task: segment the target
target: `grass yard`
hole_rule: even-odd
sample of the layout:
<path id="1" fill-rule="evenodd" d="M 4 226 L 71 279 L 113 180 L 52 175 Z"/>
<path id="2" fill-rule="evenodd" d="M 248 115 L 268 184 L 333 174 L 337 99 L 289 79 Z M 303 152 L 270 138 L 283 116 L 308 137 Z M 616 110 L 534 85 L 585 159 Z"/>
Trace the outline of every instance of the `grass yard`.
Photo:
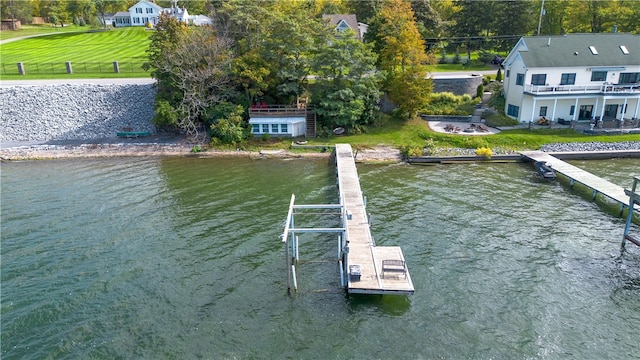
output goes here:
<path id="1" fill-rule="evenodd" d="M 447 149 L 458 148 L 477 149 L 481 147 L 514 151 L 537 150 L 543 145 L 553 143 L 588 142 L 611 142 L 638 141 L 640 136 L 636 134 L 618 135 L 601 135 L 595 136 L 577 132 L 571 129 L 544 129 L 536 130 L 522 129 L 506 130 L 494 135 L 480 136 L 465 136 L 461 134 L 449 134 L 433 132 L 428 126 L 426 121 L 418 118 L 405 121 L 393 119 L 389 119 L 384 126 L 369 129 L 367 133 L 355 135 L 332 136 L 328 138 L 308 139 L 308 145 L 333 145 L 346 142 L 351 144 L 356 148 L 370 148 L 380 145 L 386 145 L 398 148 L 442 148 L 441 153 L 436 155 L 447 155 Z M 250 148 L 270 147 L 281 148 L 290 148 L 291 139 L 271 139 L 253 139 L 246 145 Z"/>
<path id="2" fill-rule="evenodd" d="M 5 40 L 14 38 L 19 37 L 55 33 L 82 32 L 87 32 L 90 28 L 87 26 L 82 27 L 71 24 L 63 27 L 57 26 L 54 27 L 52 24 L 30 24 L 26 25 L 22 25 L 21 29 L 17 30 L 6 30 L 0 31 L 0 40 Z"/>
<path id="3" fill-rule="evenodd" d="M 1 79 L 23 79 L 46 78 L 53 74 L 60 78 L 66 78 L 66 61 L 71 62 L 75 75 L 81 74 L 84 78 L 99 77 L 104 77 L 109 74 L 114 75 L 113 62 L 118 61 L 120 65 L 120 71 L 131 76 L 149 76 L 140 66 L 147 60 L 146 51 L 148 47 L 150 31 L 140 27 L 124 28 L 93 32 L 77 32 L 61 33 L 24 39 L 0 45 L 2 67 L 0 73 Z M 18 75 L 16 63 L 23 62 L 27 76 Z"/>

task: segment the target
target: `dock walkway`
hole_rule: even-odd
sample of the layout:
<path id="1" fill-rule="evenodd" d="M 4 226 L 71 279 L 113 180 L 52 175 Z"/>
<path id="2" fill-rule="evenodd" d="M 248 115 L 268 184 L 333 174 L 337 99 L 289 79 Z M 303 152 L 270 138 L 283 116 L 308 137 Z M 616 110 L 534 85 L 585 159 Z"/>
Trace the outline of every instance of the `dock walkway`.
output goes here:
<path id="1" fill-rule="evenodd" d="M 383 260 L 398 260 L 406 264 L 401 248 L 397 246 L 376 246 L 370 231 L 370 226 L 361 189 L 351 146 L 347 144 L 337 144 L 335 152 L 340 202 L 347 214 L 344 226 L 345 230 L 345 242 L 348 247 L 344 269 L 350 269 L 352 265 L 358 265 L 360 269 L 360 277 L 348 276 L 347 291 L 351 293 L 372 294 L 405 294 L 409 295 L 414 293 L 414 287 L 408 270 L 405 265 L 404 271 L 388 271 L 383 273 Z"/>
<path id="2" fill-rule="evenodd" d="M 547 153 L 539 151 L 529 151 L 520 153 L 524 156 L 534 161 L 543 161 L 550 165 L 554 171 L 570 179 L 571 185 L 577 182 L 582 184 L 593 190 L 593 198 L 599 193 L 619 203 L 622 209 L 629 204 L 629 197 L 625 192 L 624 188 L 599 177 L 577 167 L 567 163 Z M 635 210 L 640 210 L 639 206 L 635 206 Z"/>

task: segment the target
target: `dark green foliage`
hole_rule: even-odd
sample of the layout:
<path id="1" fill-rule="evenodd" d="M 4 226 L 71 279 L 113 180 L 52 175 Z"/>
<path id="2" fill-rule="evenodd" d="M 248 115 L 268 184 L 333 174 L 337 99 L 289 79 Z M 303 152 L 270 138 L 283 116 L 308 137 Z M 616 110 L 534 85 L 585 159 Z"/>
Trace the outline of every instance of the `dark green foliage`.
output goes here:
<path id="1" fill-rule="evenodd" d="M 498 67 L 497 73 L 496 76 L 496 81 L 499 82 L 503 80 L 502 72 L 501 71 L 501 67 Z"/>
<path id="2" fill-rule="evenodd" d="M 481 84 L 477 86 L 476 96 L 477 98 L 482 99 L 483 93 L 484 95 L 484 86 L 485 85 Z"/>
<path id="3" fill-rule="evenodd" d="M 210 125 L 211 136 L 218 139 L 222 142 L 228 144 L 236 144 L 240 142 L 246 137 L 245 130 L 243 127 L 243 119 L 244 109 L 242 106 L 224 102 L 209 109 L 207 116 L 207 121 Z"/>
<path id="4" fill-rule="evenodd" d="M 156 105 L 155 114 L 153 118 L 153 122 L 157 127 L 165 129 L 169 129 L 177 126 L 178 120 L 178 112 L 168 101 L 164 100 L 157 100 Z"/>

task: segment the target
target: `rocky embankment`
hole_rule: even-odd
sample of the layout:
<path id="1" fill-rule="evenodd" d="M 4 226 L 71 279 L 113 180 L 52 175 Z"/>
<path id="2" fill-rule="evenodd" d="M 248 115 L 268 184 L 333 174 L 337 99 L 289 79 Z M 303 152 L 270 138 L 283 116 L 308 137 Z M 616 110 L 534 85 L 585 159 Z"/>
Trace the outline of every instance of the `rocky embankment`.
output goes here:
<path id="1" fill-rule="evenodd" d="M 151 121 L 154 114 L 154 101 L 155 91 L 152 85 L 53 85 L 6 87 L 0 88 L 1 111 L 0 142 L 71 140 L 88 140 L 102 138 L 115 137 L 117 132 L 123 129 L 131 129 L 135 131 L 156 131 Z"/>

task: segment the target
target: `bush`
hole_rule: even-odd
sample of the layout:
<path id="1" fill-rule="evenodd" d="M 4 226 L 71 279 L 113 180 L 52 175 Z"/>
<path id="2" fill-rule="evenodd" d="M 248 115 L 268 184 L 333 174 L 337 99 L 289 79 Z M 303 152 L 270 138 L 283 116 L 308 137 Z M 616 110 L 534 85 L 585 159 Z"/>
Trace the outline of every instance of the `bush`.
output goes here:
<path id="1" fill-rule="evenodd" d="M 481 100 L 484 93 L 484 86 L 485 85 L 481 84 L 477 87 L 476 96 L 476 97 L 480 99 Z"/>
<path id="2" fill-rule="evenodd" d="M 484 147 L 476 149 L 476 155 L 486 157 L 484 158 L 489 159 L 492 157 L 492 153 L 493 154 L 491 149 L 487 147 Z"/>
<path id="3" fill-rule="evenodd" d="M 469 115 L 473 114 L 475 105 L 479 102 L 477 99 L 473 99 L 468 95 L 458 95 L 448 92 L 444 92 L 440 93 L 430 93 L 428 105 L 422 109 L 422 113 L 433 115 Z"/>
<path id="4" fill-rule="evenodd" d="M 404 146 L 400 149 L 403 159 L 407 159 L 410 157 L 418 157 L 423 156 L 423 147 L 414 145 L 406 145 L 408 146 Z"/>
<path id="5" fill-rule="evenodd" d="M 155 125 L 161 128 L 169 128 L 177 126 L 178 114 L 177 110 L 173 108 L 169 102 L 165 100 L 158 100 L 156 103 L 156 112 L 152 120 Z"/>
<path id="6" fill-rule="evenodd" d="M 498 69 L 496 76 L 496 80 L 497 82 L 501 82 L 503 78 L 502 75 L 501 69 L 499 66 Z"/>

